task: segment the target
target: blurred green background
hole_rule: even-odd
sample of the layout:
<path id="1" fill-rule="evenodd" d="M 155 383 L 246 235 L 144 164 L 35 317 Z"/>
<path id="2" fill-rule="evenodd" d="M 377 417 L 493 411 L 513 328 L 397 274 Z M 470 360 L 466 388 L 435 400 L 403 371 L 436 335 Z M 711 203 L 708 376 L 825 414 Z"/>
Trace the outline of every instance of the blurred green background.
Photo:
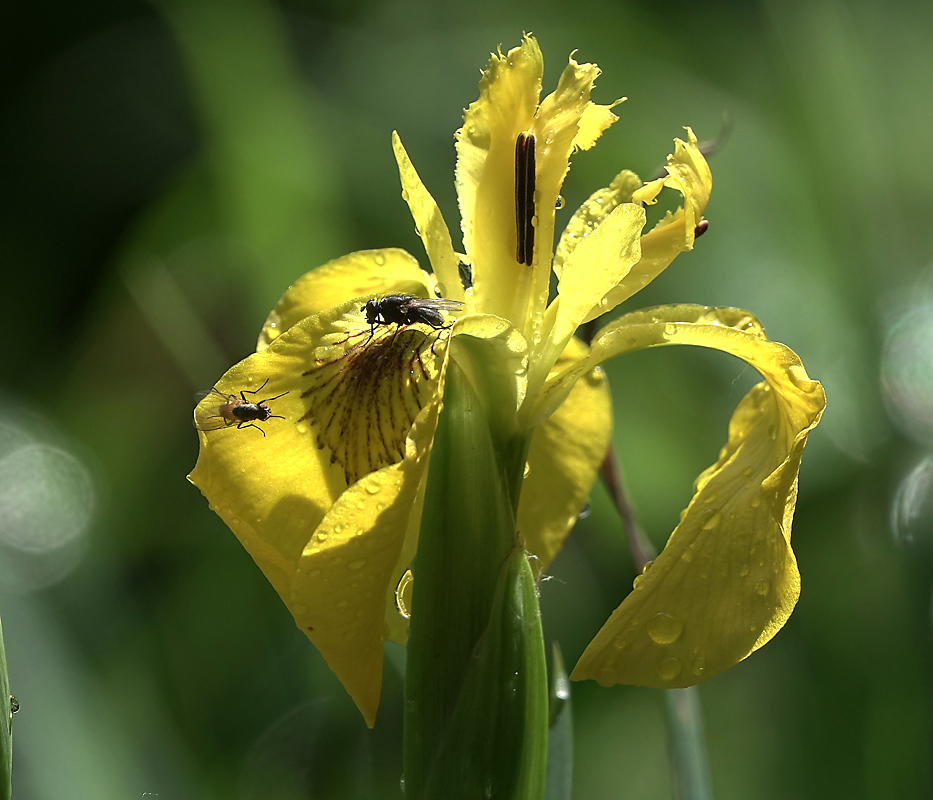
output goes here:
<path id="1" fill-rule="evenodd" d="M 552 89 L 570 51 L 601 66 L 597 102 L 627 95 L 618 122 L 591 151 L 574 156 L 562 218 L 624 166 L 653 176 L 686 124 L 708 141 L 730 116 L 733 134 L 711 161 L 715 183 L 706 236 L 627 307 L 677 302 L 735 305 L 756 312 L 773 338 L 791 345 L 825 387 L 830 405 L 805 454 L 793 537 L 804 587 L 796 613 L 772 643 L 735 668 L 700 685 L 715 798 L 931 798 L 933 493 L 933 161 L 921 146 L 931 129 L 933 5 L 832 0 L 684 5 L 475 2 L 447 7 L 425 0 L 164 2 L 104 1 L 6 3 L 2 31 L 0 133 L 0 311 L 6 338 L 0 375 L 0 604 L 13 691 L 23 707 L 14 720 L 14 787 L 17 800 L 400 797 L 400 652 L 390 650 L 380 717 L 372 732 L 236 540 L 184 478 L 197 457 L 191 398 L 252 350 L 265 315 L 288 284 L 306 270 L 352 250 L 401 245 L 425 262 L 398 185 L 389 135 L 396 128 L 453 230 L 459 227 L 452 181 L 453 137 L 491 51 L 534 31 L 546 56 L 545 91 Z M 715 460 L 731 410 L 753 378 L 744 365 L 720 354 L 673 348 L 633 355 L 609 365 L 616 409 L 615 440 L 638 518 L 658 546 L 672 530 L 698 473 Z M 575 798 L 671 798 L 662 694 L 647 689 L 576 684 Z M 615 515 L 601 487 L 541 589 L 546 638 L 559 640 L 570 665 L 631 586 L 634 571 Z"/>

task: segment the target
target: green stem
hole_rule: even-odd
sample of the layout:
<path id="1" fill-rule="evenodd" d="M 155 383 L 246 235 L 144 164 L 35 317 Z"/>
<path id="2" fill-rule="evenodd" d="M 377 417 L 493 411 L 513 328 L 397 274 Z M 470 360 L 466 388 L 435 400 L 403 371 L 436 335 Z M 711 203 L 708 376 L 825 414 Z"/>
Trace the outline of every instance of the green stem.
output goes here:
<path id="1" fill-rule="evenodd" d="M 12 791 L 11 784 L 12 760 L 12 713 L 11 704 L 12 698 L 10 691 L 2 632 L 0 627 L 0 800 L 9 800 Z"/>
<path id="2" fill-rule="evenodd" d="M 413 567 L 414 578 L 406 676 L 404 775 L 406 796 L 423 800 L 454 797 L 510 798 L 534 800 L 543 796 L 547 739 L 547 683 L 543 641 L 534 580 L 515 530 L 515 509 L 520 489 L 526 445 L 523 441 L 495 441 L 480 401 L 462 370 L 451 360 L 447 374 L 444 402 L 433 446 L 417 555 Z"/>

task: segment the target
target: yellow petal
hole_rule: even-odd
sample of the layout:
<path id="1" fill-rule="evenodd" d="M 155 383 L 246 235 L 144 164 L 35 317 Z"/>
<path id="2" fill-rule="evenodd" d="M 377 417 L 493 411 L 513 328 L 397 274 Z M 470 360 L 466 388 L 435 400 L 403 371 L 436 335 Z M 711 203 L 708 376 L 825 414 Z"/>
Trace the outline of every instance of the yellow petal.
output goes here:
<path id="1" fill-rule="evenodd" d="M 569 157 L 575 147 L 590 147 L 602 131 L 618 118 L 608 110 L 613 106 L 597 106 L 590 101 L 591 91 L 601 70 L 594 64 L 579 64 L 571 57 L 560 78 L 557 89 L 543 100 L 536 114 L 531 131 L 536 136 L 536 250 L 531 314 L 540 313 L 547 304 L 555 223 L 555 211 L 562 184 L 569 168 Z"/>
<path id="2" fill-rule="evenodd" d="M 422 297 L 430 297 L 428 276 L 421 270 L 416 259 L 402 249 L 388 248 L 355 252 L 333 260 L 305 274 L 287 289 L 267 318 L 258 341 L 257 350 L 262 350 L 294 324 L 307 317 L 344 303 L 349 299 L 384 293 L 396 293 Z"/>
<path id="3" fill-rule="evenodd" d="M 536 557 L 530 561 L 536 577 L 545 571 L 577 519 L 588 498 L 595 477 L 605 457 L 611 432 L 612 412 L 608 382 L 600 369 L 594 369 L 575 383 L 567 398 L 547 420 L 534 429 L 527 458 L 528 472 L 523 482 L 518 512 L 517 528 L 524 540 L 526 549 Z M 579 360 L 588 349 L 579 340 L 573 339 L 558 365 Z"/>
<path id="4" fill-rule="evenodd" d="M 408 204 L 435 275 L 438 280 L 440 292 L 447 299 L 463 301 L 464 291 L 459 275 L 459 259 L 454 252 L 448 228 L 435 201 L 423 184 L 396 132 L 393 132 L 393 147 L 398 165 L 402 189 L 402 195 Z"/>
<path id="5" fill-rule="evenodd" d="M 396 610 L 395 592 L 400 574 L 406 569 L 418 537 L 406 544 L 406 533 L 417 528 L 417 520 L 412 521 L 419 494 L 437 418 L 439 404 L 436 400 L 421 413 L 412 429 L 405 460 L 370 474 L 342 494 L 308 541 L 296 563 L 289 605 L 297 624 L 319 650 L 356 703 L 370 728 L 374 723 L 381 690 L 383 643 L 391 636 L 387 616 L 394 617 L 403 631 L 407 623 Z"/>
<path id="6" fill-rule="evenodd" d="M 727 351 L 754 366 L 765 378 L 739 404 L 730 423 L 729 440 L 716 463 L 698 478 L 695 496 L 662 552 L 583 654 L 572 676 L 576 679 L 593 678 L 605 684 L 622 683 L 668 687 L 689 686 L 724 670 L 766 643 L 785 622 L 799 595 L 799 576 L 789 539 L 800 460 L 808 433 L 817 423 L 826 402 L 821 385 L 809 378 L 798 357 L 785 346 L 769 341 L 757 320 L 745 311 L 694 306 L 665 306 L 623 316 L 598 333 L 587 357 L 551 381 L 549 388 L 559 395 L 567 382 L 611 355 L 667 344 L 692 344 Z"/>
<path id="7" fill-rule="evenodd" d="M 530 288 L 531 272 L 527 266 L 516 262 L 515 152 L 517 136 L 531 127 L 539 98 L 543 68 L 542 55 L 535 40 L 527 35 L 521 45 L 504 56 L 500 54 L 492 56 L 480 82 L 480 97 L 465 111 L 463 127 L 456 134 L 457 157 L 456 184 L 462 220 L 464 248 L 474 267 L 473 281 L 477 310 L 516 320 L 516 307 L 524 310 Z"/>
<path id="8" fill-rule="evenodd" d="M 602 133 L 619 118 L 611 112 L 612 108 L 626 99 L 622 98 L 609 105 L 600 105 L 593 103 L 587 105 L 578 124 L 578 131 L 572 142 L 574 149 L 589 150 Z"/>
<path id="9" fill-rule="evenodd" d="M 649 183 L 634 193 L 633 202 L 653 204 L 662 187 L 674 188 L 684 196 L 683 206 L 673 213 L 669 213 L 649 232 L 642 236 L 640 260 L 617 286 L 607 293 L 602 302 L 595 306 L 584 321 L 588 321 L 610 310 L 639 291 L 661 273 L 680 252 L 692 249 L 695 236 L 694 231 L 701 220 L 711 192 L 712 182 L 710 170 L 698 146 L 695 134 L 687 127 L 688 141 L 675 140 L 675 153 L 668 156 L 667 170 L 668 176 Z"/>
<path id="10" fill-rule="evenodd" d="M 202 426 L 200 459 L 188 479 L 198 486 L 263 571 L 290 610 L 300 628 L 312 639 L 372 725 L 381 682 L 381 645 L 389 633 L 386 617 L 394 608 L 394 586 L 414 547 L 406 545 L 439 406 L 435 362 L 442 362 L 447 332 L 420 332 L 416 325 L 396 332 L 383 325 L 372 335 L 355 300 L 297 323 L 265 349 L 232 367 L 195 411 Z M 321 398 L 315 394 L 315 364 L 322 362 L 325 371 L 354 348 L 356 361 L 346 372 L 362 369 L 363 350 L 370 347 L 406 373 L 403 379 L 382 371 L 378 380 L 343 374 L 357 389 L 343 395 L 353 406 L 332 425 L 360 425 L 355 441 L 374 435 L 389 454 L 376 452 L 374 470 L 348 488 L 346 476 L 361 461 L 335 462 L 319 423 L 310 423 L 310 412 L 320 412 Z M 252 403 L 268 398 L 269 419 L 255 421 L 255 428 L 224 425 L 221 404 L 227 396 L 262 390 L 244 397 Z M 409 412 L 414 416 L 398 447 L 388 445 L 388 429 Z M 428 355 L 408 347 L 419 333 L 427 340 Z M 418 393 L 418 410 L 410 412 L 410 392 Z M 368 442 L 359 451 L 373 452 Z"/>
<path id="11" fill-rule="evenodd" d="M 613 180 L 610 186 L 593 193 L 577 210 L 564 230 L 555 253 L 553 268 L 556 275 L 560 277 L 563 265 L 575 247 L 590 233 L 620 204 L 632 202 L 632 194 L 643 186 L 637 175 L 629 170 L 623 170 Z"/>
<path id="12" fill-rule="evenodd" d="M 399 461 L 404 457 L 408 433 L 418 414 L 437 394 L 440 369 L 447 350 L 448 329 L 436 330 L 426 325 L 376 326 L 374 331 L 362 321 L 357 300 L 308 319 L 305 330 L 308 334 L 305 365 L 297 382 L 307 409 L 297 422 L 308 422 L 318 447 L 328 450 L 332 461 L 343 468 L 348 485 L 385 466 Z"/>
<path id="13" fill-rule="evenodd" d="M 615 286 L 621 281 L 640 257 L 641 232 L 645 222 L 645 210 L 639 205 L 627 203 L 616 207 L 573 251 L 561 272 L 557 296 L 548 310 L 544 327 L 548 332 L 539 352 L 534 356 L 530 381 L 531 392 L 536 390 L 575 332 L 594 306 Z"/>

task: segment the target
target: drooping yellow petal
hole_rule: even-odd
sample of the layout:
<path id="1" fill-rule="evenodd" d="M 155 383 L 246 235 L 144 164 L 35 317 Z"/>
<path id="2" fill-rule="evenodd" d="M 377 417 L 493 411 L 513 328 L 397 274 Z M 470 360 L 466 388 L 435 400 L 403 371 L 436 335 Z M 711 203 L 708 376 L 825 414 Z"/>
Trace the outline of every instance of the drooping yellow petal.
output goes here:
<path id="1" fill-rule="evenodd" d="M 536 557 L 530 561 L 537 578 L 545 571 L 577 519 L 588 498 L 594 479 L 605 457 L 611 432 L 612 412 L 608 382 L 600 369 L 595 369 L 577 381 L 566 399 L 548 419 L 534 430 L 527 458 L 528 470 L 523 482 L 517 518 L 517 529 L 524 540 L 526 549 Z M 568 346 L 557 368 L 582 358 L 586 351 L 585 345 L 574 338 Z"/>
<path id="2" fill-rule="evenodd" d="M 692 249 L 695 237 L 695 229 L 701 220 L 711 192 L 712 180 L 708 164 L 700 151 L 693 131 L 687 128 L 688 142 L 675 139 L 675 153 L 669 156 L 667 166 L 668 176 L 649 183 L 633 194 L 632 202 L 653 204 L 662 188 L 673 188 L 683 195 L 683 206 L 672 213 L 668 213 L 652 230 L 641 237 L 641 258 L 619 284 L 605 295 L 603 300 L 593 308 L 584 321 L 588 321 L 610 310 L 639 291 L 661 273 L 680 252 Z"/>
<path id="3" fill-rule="evenodd" d="M 464 301 L 464 290 L 459 277 L 459 260 L 453 249 L 448 228 L 434 199 L 424 186 L 400 140 L 397 132 L 393 132 L 392 142 L 399 170 L 403 197 L 409 206 L 418 232 L 438 281 L 441 294 L 447 299 Z"/>
<path id="4" fill-rule="evenodd" d="M 531 283 L 531 269 L 516 262 L 515 152 L 517 136 L 532 126 L 541 88 L 543 61 L 537 41 L 526 35 L 520 47 L 492 56 L 479 84 L 480 96 L 465 112 L 463 126 L 456 133 L 457 162 L 456 185 L 462 220 L 464 248 L 472 263 L 476 308 L 514 321 L 524 311 Z"/>
<path id="5" fill-rule="evenodd" d="M 405 460 L 366 476 L 340 496 L 297 558 L 289 605 L 297 624 L 317 648 L 356 703 L 369 726 L 373 727 L 381 690 L 383 643 L 391 636 L 387 616 L 395 616 L 403 630 L 406 624 L 395 608 L 395 592 L 400 572 L 407 568 L 405 538 L 410 529 L 437 420 L 439 403 L 436 398 L 419 416 L 410 433 Z"/>
<path id="6" fill-rule="evenodd" d="M 605 684 L 626 683 L 672 688 L 691 685 L 728 668 L 768 641 L 787 619 L 799 595 L 799 576 L 789 540 L 800 460 L 808 433 L 817 423 L 826 402 L 821 385 L 808 377 L 798 357 L 783 345 L 769 341 L 759 323 L 747 312 L 698 306 L 666 306 L 625 315 L 597 333 L 588 356 L 549 383 L 555 397 L 567 391 L 565 384 L 606 358 L 629 351 L 666 344 L 692 344 L 722 350 L 745 360 L 765 377 L 739 404 L 730 423 L 729 440 L 718 461 L 697 480 L 696 494 L 662 552 L 583 654 L 572 676 L 576 679 L 593 678 Z"/>
<path id="7" fill-rule="evenodd" d="M 440 402 L 437 386 L 447 331 L 419 331 L 417 326 L 371 333 L 355 300 L 298 322 L 264 349 L 232 367 L 196 410 L 196 420 L 214 419 L 225 397 L 262 390 L 244 397 L 253 404 L 268 399 L 269 418 L 255 420 L 256 429 L 219 424 L 202 426 L 200 458 L 189 479 L 199 487 L 269 579 L 297 621 L 325 657 L 372 725 L 381 679 L 381 645 L 389 633 L 387 614 L 394 606 L 395 583 L 417 497 Z M 374 436 L 387 452 L 375 455 L 369 475 L 357 474 L 363 461 L 344 451 L 335 459 L 324 430 L 328 424 L 353 426 L 348 442 Z M 347 368 L 334 382 L 346 408 L 322 401 L 316 368 L 336 375 L 338 364 Z M 379 380 L 351 374 L 371 367 L 376 360 Z M 321 407 L 330 408 L 329 423 L 321 423 Z M 396 428 L 404 425 L 400 447 L 395 447 Z M 341 380 L 354 385 L 355 391 L 340 390 Z M 348 487 L 347 476 L 362 479 Z M 417 410 L 410 410 L 415 395 Z"/>
<path id="8" fill-rule="evenodd" d="M 331 261 L 305 274 L 287 289 L 267 318 L 259 338 L 257 350 L 262 350 L 294 324 L 305 318 L 341 304 L 352 298 L 388 293 L 408 294 L 419 297 L 430 297 L 429 278 L 420 268 L 416 259 L 402 249 L 387 248 L 354 252 Z"/>

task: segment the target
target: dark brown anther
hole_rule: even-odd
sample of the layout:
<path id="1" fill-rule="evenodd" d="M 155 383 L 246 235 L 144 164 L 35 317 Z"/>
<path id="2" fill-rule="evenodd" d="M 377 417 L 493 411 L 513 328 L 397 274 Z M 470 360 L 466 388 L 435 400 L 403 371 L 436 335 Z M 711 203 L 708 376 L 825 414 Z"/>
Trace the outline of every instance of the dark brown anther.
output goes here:
<path id="1" fill-rule="evenodd" d="M 533 262 L 534 240 L 534 229 L 533 220 L 535 213 L 534 199 L 535 183 L 535 136 L 524 132 L 519 134 L 516 141 L 515 166 L 516 234 L 517 232 L 516 259 L 518 263 L 530 266 Z"/>
<path id="2" fill-rule="evenodd" d="M 704 234 L 708 230 L 709 226 L 709 222 L 706 220 L 701 220 L 699 224 L 695 227 L 694 234 L 694 239 L 698 238 Z"/>

